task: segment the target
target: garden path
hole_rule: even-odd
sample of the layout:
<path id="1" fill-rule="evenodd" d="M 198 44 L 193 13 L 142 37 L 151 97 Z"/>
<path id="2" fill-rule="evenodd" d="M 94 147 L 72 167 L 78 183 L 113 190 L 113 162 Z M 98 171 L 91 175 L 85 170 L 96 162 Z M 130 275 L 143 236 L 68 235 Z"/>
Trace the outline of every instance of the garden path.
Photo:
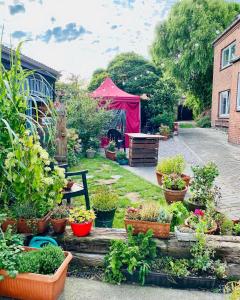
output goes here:
<path id="1" fill-rule="evenodd" d="M 183 129 L 180 129 L 180 134 L 172 139 L 165 141 L 160 141 L 159 152 L 159 160 L 165 157 L 175 155 L 181 153 L 183 154 L 187 162 L 187 168 L 186 173 L 191 174 L 190 164 L 202 164 L 213 160 L 218 166 L 220 174 L 216 182 L 220 188 L 221 186 L 222 198 L 219 204 L 220 209 L 232 217 L 240 217 L 240 146 L 231 145 L 227 141 L 227 136 L 224 132 L 213 129 L 191 128 L 187 128 Z M 127 166 L 127 169 L 153 183 L 157 184 L 155 176 L 155 168 L 142 168 L 138 167 L 134 168 Z"/>

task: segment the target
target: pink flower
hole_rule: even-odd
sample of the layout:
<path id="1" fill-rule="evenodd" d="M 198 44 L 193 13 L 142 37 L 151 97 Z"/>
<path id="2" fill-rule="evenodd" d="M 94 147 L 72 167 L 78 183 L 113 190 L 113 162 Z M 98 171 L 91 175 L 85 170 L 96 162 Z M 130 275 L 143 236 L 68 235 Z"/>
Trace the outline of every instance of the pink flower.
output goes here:
<path id="1" fill-rule="evenodd" d="M 204 211 L 200 209 L 195 209 L 194 213 L 196 216 L 200 216 L 203 217 L 204 215 Z"/>

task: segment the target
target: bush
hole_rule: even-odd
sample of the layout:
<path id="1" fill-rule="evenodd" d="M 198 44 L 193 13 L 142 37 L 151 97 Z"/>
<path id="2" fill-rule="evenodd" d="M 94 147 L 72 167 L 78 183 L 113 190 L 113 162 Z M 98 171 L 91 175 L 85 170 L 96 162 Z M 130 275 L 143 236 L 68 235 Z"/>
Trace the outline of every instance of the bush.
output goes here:
<path id="1" fill-rule="evenodd" d="M 184 156 L 179 154 L 179 155 L 174 156 L 172 157 L 168 157 L 159 162 L 156 169 L 157 169 L 157 171 L 163 174 L 169 175 L 174 173 L 177 174 L 182 174 L 184 170 L 186 165 L 185 161 Z"/>
<path id="2" fill-rule="evenodd" d="M 180 202 L 176 202 L 172 204 L 171 204 L 169 208 L 172 214 L 171 231 L 174 231 L 175 226 L 177 226 L 183 224 L 185 220 L 189 215 L 189 212 L 182 202 L 178 201 Z"/>
<path id="3" fill-rule="evenodd" d="M 94 194 L 92 197 L 93 208 L 97 211 L 110 211 L 117 208 L 118 206 L 118 195 L 105 186 L 104 186 L 96 190 L 95 196 Z"/>
<path id="4" fill-rule="evenodd" d="M 198 127 L 205 128 L 210 128 L 211 126 L 211 121 L 210 116 L 205 116 L 203 117 L 198 120 L 197 120 L 196 124 Z"/>

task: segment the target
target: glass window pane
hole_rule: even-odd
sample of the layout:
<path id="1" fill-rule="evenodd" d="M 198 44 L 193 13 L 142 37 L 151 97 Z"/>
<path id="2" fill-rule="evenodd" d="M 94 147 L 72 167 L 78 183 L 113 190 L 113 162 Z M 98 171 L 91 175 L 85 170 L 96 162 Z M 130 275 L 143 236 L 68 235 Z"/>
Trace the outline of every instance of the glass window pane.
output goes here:
<path id="1" fill-rule="evenodd" d="M 226 48 L 223 52 L 223 67 L 227 65 L 229 61 L 229 47 L 227 50 Z"/>

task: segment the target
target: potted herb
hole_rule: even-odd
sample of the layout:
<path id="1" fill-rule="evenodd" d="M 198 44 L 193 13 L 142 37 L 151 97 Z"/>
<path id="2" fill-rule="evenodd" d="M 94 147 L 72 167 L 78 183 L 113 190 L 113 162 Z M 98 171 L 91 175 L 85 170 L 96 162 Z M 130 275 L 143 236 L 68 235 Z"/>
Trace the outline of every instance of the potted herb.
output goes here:
<path id="1" fill-rule="evenodd" d="M 104 227 L 111 228 L 112 226 L 116 210 L 118 206 L 118 195 L 106 187 L 100 187 L 93 196 L 92 199 L 92 206 L 96 216 L 95 225 L 97 227 Z"/>
<path id="2" fill-rule="evenodd" d="M 157 180 L 159 185 L 162 185 L 163 181 L 163 177 L 164 175 L 177 174 L 185 181 L 187 186 L 189 185 L 190 181 L 190 176 L 183 174 L 183 172 L 186 166 L 186 163 L 183 155 L 180 154 L 175 156 L 166 158 L 161 160 L 158 164 L 156 168 L 156 172 Z"/>
<path id="3" fill-rule="evenodd" d="M 63 234 L 65 231 L 68 216 L 69 212 L 69 208 L 66 206 L 62 205 L 60 206 L 56 206 L 51 215 L 51 222 L 53 229 L 56 234 Z"/>
<path id="4" fill-rule="evenodd" d="M 110 141 L 110 142 L 105 150 L 106 158 L 107 158 L 114 161 L 116 160 L 116 151 L 115 149 L 116 145 L 114 141 Z"/>
<path id="5" fill-rule="evenodd" d="M 166 175 L 164 176 L 163 185 L 164 195 L 167 202 L 170 203 L 178 201 L 183 201 L 187 191 L 187 187 L 185 182 L 181 177 L 176 174 L 171 174 L 173 175 Z"/>
<path id="6" fill-rule="evenodd" d="M 87 210 L 83 208 L 76 208 L 78 207 L 70 209 L 69 213 L 69 217 L 68 219 L 70 223 L 73 234 L 78 237 L 81 237 L 89 235 L 90 232 L 92 227 L 93 222 L 95 218 L 95 215 L 93 210 Z"/>
<path id="7" fill-rule="evenodd" d="M 96 151 L 97 150 L 94 150 L 91 146 L 90 148 L 86 150 L 87 159 L 88 158 L 90 158 L 91 159 L 95 157 Z"/>
<path id="8" fill-rule="evenodd" d="M 185 221 L 185 225 L 189 227 L 194 230 L 198 229 L 198 228 L 202 223 L 204 226 L 204 233 L 209 234 L 213 234 L 216 232 L 217 228 L 217 224 L 215 220 L 213 218 L 211 214 L 200 209 L 196 209 L 193 213 L 192 211 L 190 215 Z"/>
<path id="9" fill-rule="evenodd" d="M 124 222 L 125 223 L 126 230 L 128 225 L 133 226 L 133 230 L 134 234 L 142 233 L 146 233 L 150 229 L 152 230 L 155 237 L 162 238 L 168 238 L 170 231 L 170 225 L 172 216 L 168 209 L 164 207 L 160 207 L 159 203 L 153 202 L 144 203 L 144 204 L 138 208 L 131 208 L 131 207 L 127 209 Z"/>
<path id="10" fill-rule="evenodd" d="M 216 164 L 210 162 L 203 166 L 193 166 L 192 168 L 193 174 L 193 178 L 190 189 L 191 193 L 191 197 L 185 201 L 191 211 L 196 211 L 194 210 L 198 208 L 202 209 L 206 209 L 208 203 L 214 203 L 220 195 L 219 190 L 214 186 L 214 182 L 219 173 Z"/>
<path id="11" fill-rule="evenodd" d="M 159 132 L 162 137 L 162 140 L 168 140 L 168 139 L 170 136 L 171 131 L 169 126 L 165 125 L 161 125 L 159 128 Z"/>
<path id="12" fill-rule="evenodd" d="M 223 221 L 220 226 L 220 234 L 223 235 L 231 235 L 233 234 L 234 224 L 232 220 L 225 217 L 223 220 Z"/>
<path id="13" fill-rule="evenodd" d="M 120 151 L 118 152 L 117 153 L 116 158 L 117 162 L 121 165 L 128 165 L 128 160 L 125 152 L 124 151 Z"/>

